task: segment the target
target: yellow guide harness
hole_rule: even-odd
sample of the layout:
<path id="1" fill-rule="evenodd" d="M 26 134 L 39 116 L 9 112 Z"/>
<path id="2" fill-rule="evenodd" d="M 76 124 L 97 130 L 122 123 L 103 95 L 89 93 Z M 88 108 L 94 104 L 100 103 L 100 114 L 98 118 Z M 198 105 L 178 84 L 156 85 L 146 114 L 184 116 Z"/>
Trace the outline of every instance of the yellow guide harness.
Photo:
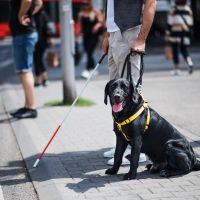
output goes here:
<path id="1" fill-rule="evenodd" d="M 119 129 L 123 135 L 126 140 L 129 141 L 131 140 L 129 139 L 128 139 L 122 128 L 122 126 L 126 125 L 132 122 L 147 108 L 147 114 L 145 127 L 144 132 L 146 132 L 148 130 L 150 122 L 150 112 L 147 102 L 144 102 L 143 104 L 137 112 L 132 115 L 132 116 L 120 123 L 119 123 L 115 121 L 116 124 Z"/>

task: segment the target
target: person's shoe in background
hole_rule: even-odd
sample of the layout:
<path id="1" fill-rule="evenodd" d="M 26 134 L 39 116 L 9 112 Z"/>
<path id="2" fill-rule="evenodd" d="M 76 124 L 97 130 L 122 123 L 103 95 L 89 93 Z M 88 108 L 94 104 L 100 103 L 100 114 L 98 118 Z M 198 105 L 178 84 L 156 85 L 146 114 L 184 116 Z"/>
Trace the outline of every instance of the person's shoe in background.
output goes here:
<path id="1" fill-rule="evenodd" d="M 188 71 L 189 74 L 192 74 L 193 72 L 193 66 L 189 66 Z"/>
<path id="2" fill-rule="evenodd" d="M 123 155 L 121 166 L 130 165 L 130 160 L 129 160 L 124 156 Z M 111 159 L 107 161 L 107 165 L 109 165 L 113 166 L 114 162 L 114 158 Z"/>
<path id="3" fill-rule="evenodd" d="M 88 79 L 90 75 L 90 72 L 88 70 L 84 70 L 81 74 L 81 77 L 85 79 Z"/>
<path id="4" fill-rule="evenodd" d="M 130 165 L 130 158 L 131 154 L 126 154 L 125 156 L 125 153 L 122 159 L 122 165 L 121 163 L 122 166 L 129 165 Z M 147 161 L 146 156 L 144 153 L 140 153 L 139 162 L 139 163 L 146 162 Z M 113 165 L 114 163 L 114 158 L 113 158 L 109 160 L 108 159 L 107 165 Z"/>
<path id="5" fill-rule="evenodd" d="M 99 71 L 97 70 L 94 71 L 94 69 L 90 70 L 89 69 L 90 76 L 93 72 L 93 76 L 97 76 L 99 73 Z"/>
<path id="6" fill-rule="evenodd" d="M 171 75 L 176 76 L 181 75 L 181 73 L 180 69 L 175 69 L 170 71 Z"/>
<path id="7" fill-rule="evenodd" d="M 21 108 L 16 111 L 17 112 L 10 113 L 13 117 L 21 119 L 24 118 L 36 118 L 37 116 L 37 111 L 36 109 L 26 108 Z"/>
<path id="8" fill-rule="evenodd" d="M 111 149 L 103 153 L 103 156 L 106 158 L 113 158 L 114 157 L 115 149 L 116 148 L 111 148 Z"/>
<path id="9" fill-rule="evenodd" d="M 43 85 L 40 83 L 36 83 L 35 81 L 34 86 L 35 88 L 39 88 Z"/>
<path id="10" fill-rule="evenodd" d="M 147 160 L 146 155 L 144 153 L 140 153 L 139 162 L 140 163 L 148 161 Z M 131 154 L 129 154 L 125 156 L 127 160 L 128 159 L 130 161 Z"/>
<path id="11" fill-rule="evenodd" d="M 114 157 L 115 149 L 116 148 L 111 148 L 111 149 L 105 152 L 104 152 L 103 156 L 106 158 L 113 158 Z M 124 153 L 124 157 L 125 156 L 131 153 L 131 146 L 130 148 L 129 144 Z"/>
<path id="12" fill-rule="evenodd" d="M 49 83 L 48 79 L 46 79 L 42 81 L 42 85 L 45 87 L 49 85 Z"/>

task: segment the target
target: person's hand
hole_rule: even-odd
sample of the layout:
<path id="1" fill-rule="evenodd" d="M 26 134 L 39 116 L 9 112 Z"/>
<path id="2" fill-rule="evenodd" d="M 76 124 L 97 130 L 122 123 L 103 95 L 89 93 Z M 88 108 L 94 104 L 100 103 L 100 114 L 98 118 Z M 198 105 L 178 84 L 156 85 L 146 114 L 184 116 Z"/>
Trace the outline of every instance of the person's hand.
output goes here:
<path id="1" fill-rule="evenodd" d="M 102 49 L 105 55 L 106 54 L 108 53 L 109 43 L 109 35 L 106 33 L 103 39 L 102 45 Z"/>
<path id="2" fill-rule="evenodd" d="M 98 31 L 102 26 L 102 24 L 100 23 L 98 23 L 93 27 L 92 32 L 94 34 L 98 32 Z"/>
<path id="3" fill-rule="evenodd" d="M 133 43 L 131 47 L 132 50 L 134 51 L 141 52 L 145 52 L 145 41 L 144 40 L 136 39 Z"/>
<path id="4" fill-rule="evenodd" d="M 48 47 L 53 47 L 54 46 L 54 42 L 53 38 L 49 38 L 48 37 L 47 42 Z"/>
<path id="5" fill-rule="evenodd" d="M 18 18 L 21 25 L 26 26 L 28 26 L 31 22 L 30 18 L 26 15 L 21 15 L 19 14 Z"/>
<path id="6" fill-rule="evenodd" d="M 169 36 L 167 35 L 165 35 L 164 38 L 165 43 L 168 43 L 169 41 Z"/>

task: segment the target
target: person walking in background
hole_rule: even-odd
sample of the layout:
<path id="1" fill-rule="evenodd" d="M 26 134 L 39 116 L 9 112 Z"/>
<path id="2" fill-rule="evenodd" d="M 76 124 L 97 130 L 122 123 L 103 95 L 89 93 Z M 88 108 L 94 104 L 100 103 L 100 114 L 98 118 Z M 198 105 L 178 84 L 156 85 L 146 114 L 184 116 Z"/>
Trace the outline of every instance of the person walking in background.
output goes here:
<path id="1" fill-rule="evenodd" d="M 10 15 L 10 19 L 9 23 L 11 32 L 13 39 L 13 43 L 12 41 L 14 59 L 16 70 L 23 87 L 25 96 L 25 103 L 23 108 L 21 108 L 14 112 L 10 113 L 13 117 L 20 118 L 33 118 L 37 117 L 37 111 L 35 107 L 34 86 L 34 79 L 32 71 L 33 61 L 33 51 L 35 44 L 37 41 L 37 34 L 33 18 L 33 15 L 38 12 L 42 5 L 42 0 L 11 0 L 10 6 L 11 8 Z"/>
<path id="2" fill-rule="evenodd" d="M 131 49 L 138 52 L 145 52 L 145 42 L 153 22 L 154 17 L 156 8 L 156 0 L 135 1 L 131 0 L 107 0 L 106 5 L 106 22 L 107 32 L 104 37 L 102 46 L 104 53 L 108 53 L 108 64 L 110 79 L 115 79 L 120 78 L 126 56 L 130 53 Z M 132 75 L 132 79 L 135 85 L 137 84 L 140 74 L 140 54 L 136 54 L 130 58 Z M 128 147 L 123 156 L 122 165 L 130 164 L 130 162 L 127 158 L 131 151 Z M 114 155 L 115 149 L 112 149 L 104 153 L 104 157 L 112 158 Z M 140 154 L 140 162 L 146 161 L 145 154 Z M 115 159 L 110 159 L 108 162 L 109 165 L 113 165 Z"/>
<path id="3" fill-rule="evenodd" d="M 172 7 L 169 11 L 167 20 L 168 28 L 166 31 L 165 40 L 165 41 L 170 43 L 172 48 L 172 54 L 174 66 L 174 70 L 172 70 L 172 75 L 178 75 L 180 74 L 179 53 L 179 49 L 183 56 L 188 66 L 188 71 L 190 75 L 193 71 L 193 63 L 191 57 L 189 56 L 188 49 L 189 44 L 190 46 L 191 40 L 191 31 L 193 24 L 193 16 L 192 12 L 190 8 L 187 4 L 187 0 L 176 0 L 175 2 L 175 6 Z"/>
<path id="4" fill-rule="evenodd" d="M 87 79 L 89 77 L 93 70 L 95 65 L 95 60 L 94 62 L 93 54 L 98 43 L 99 39 L 99 35 L 103 33 L 104 27 L 104 21 L 103 14 L 99 11 L 93 8 L 91 0 L 85 0 L 83 5 L 83 9 L 79 14 L 79 19 L 78 17 L 80 27 L 78 35 L 78 37 L 81 33 L 83 37 L 83 43 L 84 49 L 87 55 L 87 59 L 86 68 L 81 74 L 82 77 Z M 96 76 L 98 72 L 96 71 Z"/>
<path id="5" fill-rule="evenodd" d="M 43 60 L 44 54 L 47 48 L 53 45 L 52 40 L 52 38 L 55 32 L 51 26 L 49 17 L 43 8 L 41 8 L 38 13 L 35 14 L 34 17 L 35 18 L 36 26 L 38 34 L 38 40 L 35 46 L 34 53 L 34 65 L 36 78 L 35 79 L 35 87 L 37 87 L 41 85 L 46 86 L 48 85 L 48 76 L 47 72 L 46 67 Z"/>

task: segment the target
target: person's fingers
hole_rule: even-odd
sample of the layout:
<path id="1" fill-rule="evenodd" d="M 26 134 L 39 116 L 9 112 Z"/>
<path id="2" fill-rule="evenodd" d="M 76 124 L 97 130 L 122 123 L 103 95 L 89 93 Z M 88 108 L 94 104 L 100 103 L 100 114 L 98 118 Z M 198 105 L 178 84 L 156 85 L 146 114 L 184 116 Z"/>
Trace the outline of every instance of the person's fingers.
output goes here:
<path id="1" fill-rule="evenodd" d="M 109 45 L 107 40 L 104 40 L 102 46 L 102 48 L 103 52 L 107 54 L 108 52 Z"/>
<path id="2" fill-rule="evenodd" d="M 21 24 L 25 26 L 29 25 L 31 21 L 30 18 L 25 15 L 23 16 L 21 16 L 20 21 Z"/>
<path id="3" fill-rule="evenodd" d="M 135 53 L 133 52 L 141 54 L 145 52 L 145 50 L 143 49 L 135 48 L 133 49 L 132 47 L 130 51 L 133 53 Z"/>

